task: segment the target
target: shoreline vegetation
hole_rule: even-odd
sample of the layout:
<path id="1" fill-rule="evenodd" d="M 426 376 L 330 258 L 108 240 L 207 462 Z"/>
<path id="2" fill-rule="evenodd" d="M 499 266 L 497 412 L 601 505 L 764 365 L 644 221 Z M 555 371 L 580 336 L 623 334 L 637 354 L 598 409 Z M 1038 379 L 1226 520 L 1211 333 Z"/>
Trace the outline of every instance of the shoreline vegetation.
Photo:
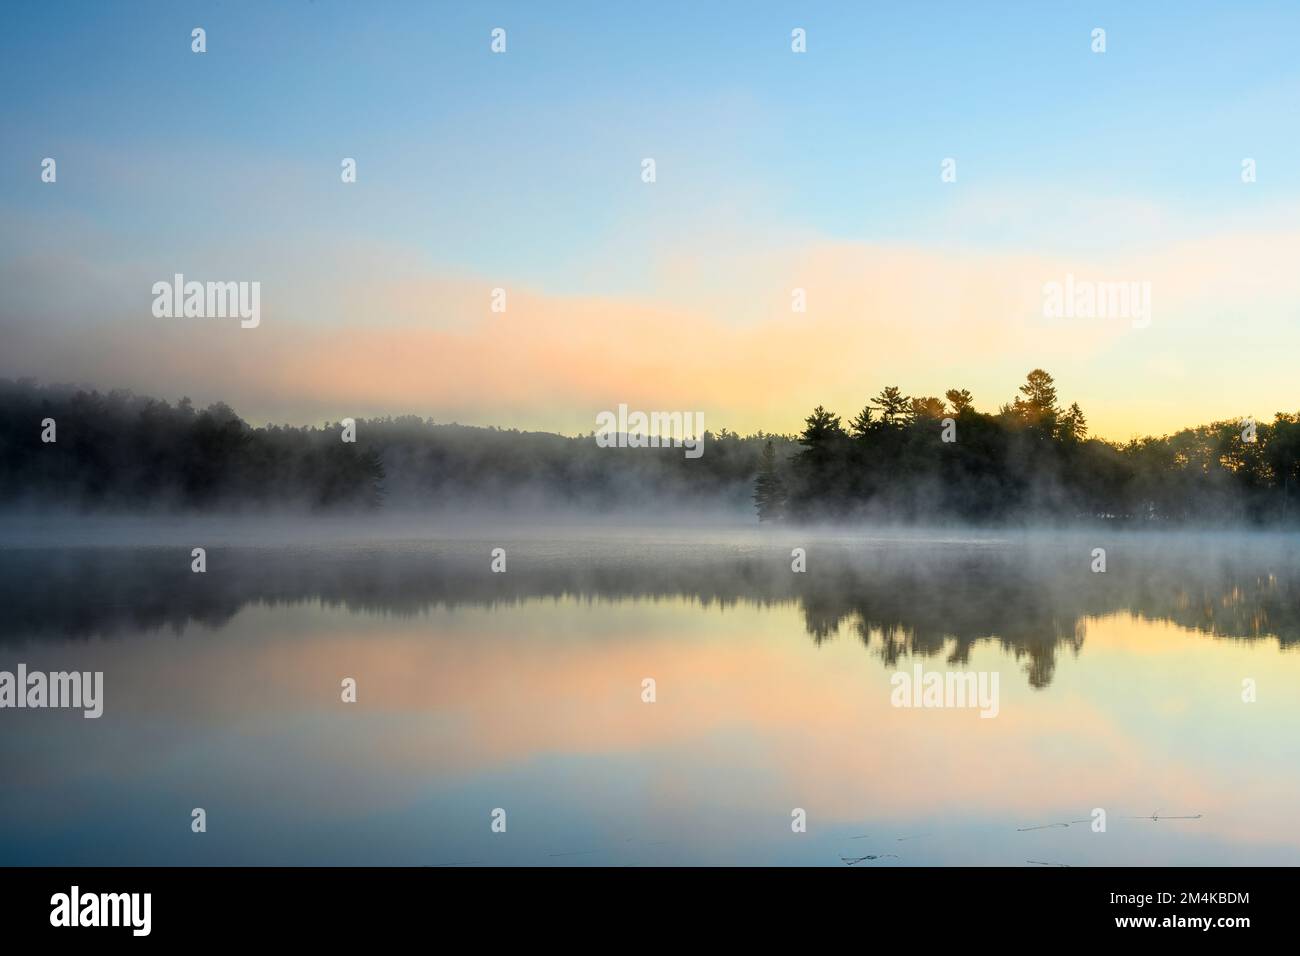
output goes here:
<path id="1" fill-rule="evenodd" d="M 439 423 L 413 415 L 356 420 L 354 442 L 341 441 L 342 425 L 252 427 L 222 401 L 198 410 L 187 397 L 174 404 L 121 390 L 105 391 L 0 379 L 0 509 L 170 513 L 285 510 L 320 512 L 417 509 L 528 513 L 718 513 L 773 524 L 845 523 L 1006 525 L 1104 523 L 1108 525 L 1270 527 L 1300 523 L 1300 413 L 1278 412 L 1270 422 L 1222 421 L 1119 444 L 1089 437 L 1085 415 L 1077 404 L 1061 405 L 1051 375 L 1035 368 L 1012 399 L 992 412 L 978 411 L 968 390 L 952 388 L 942 397 L 905 395 L 895 385 L 884 388 L 848 421 L 818 405 L 797 436 L 706 431 L 702 457 L 687 460 L 673 448 L 601 448 L 591 434 L 580 436 Z M 49 419 L 55 423 L 54 441 L 43 440 Z"/>

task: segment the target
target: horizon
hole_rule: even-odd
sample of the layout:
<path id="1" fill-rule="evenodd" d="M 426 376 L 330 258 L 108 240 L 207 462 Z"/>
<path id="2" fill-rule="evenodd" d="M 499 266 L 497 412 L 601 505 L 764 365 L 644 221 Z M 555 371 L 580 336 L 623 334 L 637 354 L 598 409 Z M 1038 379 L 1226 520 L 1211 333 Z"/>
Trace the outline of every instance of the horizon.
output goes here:
<path id="1" fill-rule="evenodd" d="M 188 400 L 196 413 L 223 403 L 251 428 L 321 429 L 336 425 L 344 418 L 351 417 L 357 421 L 416 418 L 424 424 L 551 435 L 571 439 L 579 439 L 597 436 L 638 435 L 668 437 L 655 430 L 627 431 L 618 430 L 601 432 L 598 422 L 585 431 L 567 432 L 543 428 L 531 428 L 496 422 L 466 422 L 413 411 L 389 411 L 371 415 L 343 415 L 311 421 L 257 420 L 243 413 L 236 404 L 218 397 L 209 402 L 198 402 L 188 395 L 169 397 L 139 391 L 72 382 L 42 382 L 31 379 L 8 379 L 14 385 L 27 383 L 36 388 L 69 389 L 108 396 L 117 391 L 126 391 L 136 398 L 162 402 L 173 408 Z M 1300 410 L 1276 409 L 1266 417 L 1227 418 L 1187 424 L 1164 433 L 1135 434 L 1128 439 L 1120 440 L 1094 434 L 1089 423 L 1087 438 L 1119 447 L 1140 439 L 1166 439 L 1202 428 L 1230 425 L 1236 427 L 1249 420 L 1261 424 L 1273 423 L 1278 415 L 1300 416 Z M 702 434 L 715 437 L 724 432 L 742 439 L 775 438 L 796 442 L 806 426 L 806 415 L 797 429 L 787 432 L 760 428 L 750 431 L 739 431 L 724 423 L 718 426 L 706 425 Z M 868 398 L 853 411 L 827 409 L 847 427 L 849 419 L 866 405 L 874 408 L 874 398 Z M 996 417 L 1004 413 L 1003 405 L 1010 405 L 1012 398 L 991 408 L 980 408 L 977 402 L 972 408 L 976 413 Z M 603 410 L 597 415 L 614 415 L 610 410 Z M 1062 403 L 1063 412 L 1068 405 L 1067 401 Z"/>
<path id="2" fill-rule="evenodd" d="M 794 433 L 818 403 L 849 417 L 885 383 L 925 396 L 965 387 L 986 410 L 1008 399 L 1027 368 L 1047 367 L 1099 436 L 1113 442 L 1298 407 L 1289 360 L 1300 348 L 1300 252 L 1299 132 L 1286 122 L 1300 78 L 1288 40 L 1300 25 L 1300 11 L 1266 3 L 1247 12 L 1187 4 L 1177 20 L 1115 4 L 1046 10 L 1022 3 L 983 12 L 940 3 L 903 10 L 698 10 L 682 4 L 646 12 L 578 4 L 562 24 L 514 3 L 465 10 L 402 3 L 373 12 L 322 1 L 305 8 L 80 7 L 74 20 L 29 4 L 13 7 L 0 46 L 0 75 L 13 93 L 0 108 L 0 213 L 9 225 L 0 248 L 0 374 L 228 403 L 253 424 L 412 414 L 476 425 L 584 435 L 600 410 L 616 407 L 691 409 L 740 432 Z M 150 310 L 153 285 L 179 274 L 198 282 L 260 282 L 261 321 L 159 317 Z M 1048 287 L 1078 283 L 1145 291 L 1145 311 L 1132 318 L 1050 310 Z M 206 29 L 206 52 L 191 51 L 191 29 Z M 508 31 L 504 54 L 489 49 L 495 27 Z M 806 53 L 792 51 L 792 29 L 806 30 Z M 43 159 L 57 161 L 56 181 L 42 182 Z M 1096 27 L 1106 29 L 1104 53 L 1090 48 Z M 643 182 L 643 159 L 655 159 L 655 181 Z"/>

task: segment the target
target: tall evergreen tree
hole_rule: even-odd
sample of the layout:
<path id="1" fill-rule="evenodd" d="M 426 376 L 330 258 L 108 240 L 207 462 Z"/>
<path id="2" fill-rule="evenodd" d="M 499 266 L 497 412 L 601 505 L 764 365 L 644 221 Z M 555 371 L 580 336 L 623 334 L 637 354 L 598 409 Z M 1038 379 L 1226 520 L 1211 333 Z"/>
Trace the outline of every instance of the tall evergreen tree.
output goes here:
<path id="1" fill-rule="evenodd" d="M 860 413 L 850 421 L 850 430 L 853 437 L 861 439 L 868 437 L 875 429 L 877 425 L 873 418 L 875 410 L 869 405 L 864 407 Z"/>
<path id="2" fill-rule="evenodd" d="M 1084 441 L 1087 437 L 1088 428 L 1085 416 L 1078 404 L 1074 402 L 1070 406 L 1067 412 L 1061 418 L 1059 431 L 1062 438 L 1069 441 Z"/>
<path id="3" fill-rule="evenodd" d="M 831 439 L 841 437 L 845 434 L 839 416 L 827 410 L 819 404 L 814 410 L 812 414 L 805 419 L 806 426 L 799 439 L 800 443 L 811 449 L 816 448 Z"/>
<path id="4" fill-rule="evenodd" d="M 1052 376 L 1042 369 L 1035 369 L 1027 374 L 1026 383 L 1018 389 L 1023 397 L 1016 397 L 1011 408 L 1013 412 L 1025 425 L 1040 431 L 1048 437 L 1055 436 L 1061 410 L 1057 406 L 1057 393 Z"/>
<path id="5" fill-rule="evenodd" d="M 880 410 L 882 422 L 888 426 L 896 426 L 905 424 L 907 415 L 911 405 L 911 397 L 902 394 L 898 386 L 887 386 L 872 401 Z"/>

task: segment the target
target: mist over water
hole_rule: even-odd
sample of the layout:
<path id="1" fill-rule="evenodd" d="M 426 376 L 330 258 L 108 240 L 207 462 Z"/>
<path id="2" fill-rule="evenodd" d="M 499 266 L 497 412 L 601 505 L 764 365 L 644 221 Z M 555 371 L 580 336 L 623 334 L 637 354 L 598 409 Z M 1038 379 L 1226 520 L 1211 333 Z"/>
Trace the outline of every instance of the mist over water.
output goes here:
<path id="1" fill-rule="evenodd" d="M 33 517 L 7 523 L 0 539 L 0 668 L 103 670 L 106 708 L 99 721 L 55 711 L 9 711 L 0 756 L 12 772 L 0 789 L 0 858 L 16 863 L 794 863 L 838 865 L 1300 862 L 1300 827 L 1289 818 L 1300 791 L 1294 684 L 1300 677 L 1300 541 L 1284 534 L 918 529 L 848 530 L 701 526 L 460 522 L 405 520 L 90 519 L 64 524 Z M 893 707 L 892 676 L 923 670 L 998 673 L 1001 699 L 995 720 L 970 710 Z M 187 824 L 195 805 L 220 822 L 220 839 L 195 839 Z M 509 839 L 491 833 L 489 812 L 508 810 Z M 1105 834 L 1084 823 L 1098 806 L 1110 815 Z M 191 547 L 206 547 L 207 572 L 191 572 Z M 808 833 L 791 833 L 791 809 L 807 811 Z M 357 703 L 340 702 L 340 681 L 357 680 Z M 1244 678 L 1258 682 L 1257 701 L 1242 702 Z M 1092 571 L 1094 548 L 1106 549 L 1106 572 Z M 791 571 L 794 548 L 804 549 L 807 571 Z M 496 548 L 505 551 L 505 573 L 490 570 Z M 653 704 L 641 699 L 646 677 L 658 688 Z"/>

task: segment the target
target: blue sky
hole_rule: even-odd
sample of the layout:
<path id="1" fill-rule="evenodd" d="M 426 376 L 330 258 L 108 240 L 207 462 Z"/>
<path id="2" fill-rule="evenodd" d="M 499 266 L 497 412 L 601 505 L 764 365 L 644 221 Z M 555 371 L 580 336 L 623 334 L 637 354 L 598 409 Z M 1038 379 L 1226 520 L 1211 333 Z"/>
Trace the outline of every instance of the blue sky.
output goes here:
<path id="1" fill-rule="evenodd" d="M 676 301 L 697 295 L 699 282 L 665 282 L 665 258 L 677 249 L 703 266 L 713 249 L 862 243 L 953 255 L 1144 256 L 1186 237 L 1278 228 L 1300 191 L 1300 144 L 1293 119 L 1300 99 L 1300 8 L 1294 4 L 970 3 L 869 4 L 317 3 L 7 3 L 0 32 L 0 210 L 10 225 L 0 239 L 0 268 L 17 306 L 78 329 L 130 304 L 115 284 L 183 270 L 282 276 L 281 290 L 330 261 L 329 279 L 367 279 L 380 259 L 395 281 L 423 274 L 526 287 L 540 294 Z M 58 258 L 105 284 L 50 281 Z M 42 156 L 58 157 L 59 185 L 51 191 L 37 177 Z M 357 189 L 338 189 L 340 158 L 358 159 Z M 658 181 L 650 192 L 636 178 L 646 155 L 658 162 Z M 507 29 L 508 54 L 489 54 L 489 31 Z M 1243 189 L 1239 163 L 1257 160 L 1260 183 Z M 959 182 L 939 186 L 939 163 L 955 157 Z M 348 248 L 366 249 L 353 276 L 337 262 Z M 789 52 L 793 27 L 807 29 L 808 53 Z M 190 52 L 194 26 L 207 29 L 208 53 Z M 1104 55 L 1089 49 L 1094 26 L 1108 31 Z"/>
<path id="2" fill-rule="evenodd" d="M 1160 4 L 741 4 L 134 3 L 34 4 L 7 4 L 3 37 L 5 202 L 31 209 L 40 196 L 20 173 L 37 154 L 65 156 L 65 201 L 115 223 L 148 215 L 151 228 L 206 207 L 200 167 L 187 175 L 187 158 L 309 168 L 337 154 L 358 157 L 364 179 L 400 188 L 411 204 L 384 217 L 383 233 L 477 267 L 519 270 L 554 279 L 561 249 L 592 248 L 619 219 L 614 187 L 643 154 L 660 157 L 662 180 L 751 183 L 763 217 L 844 238 L 1016 243 L 1028 229 L 953 237 L 942 228 L 951 196 L 932 188 L 940 158 L 956 157 L 960 180 L 994 193 L 1065 190 L 1161 202 L 1192 220 L 1206 215 L 1206 202 L 1242 194 L 1236 177 L 1241 156 L 1257 157 L 1272 200 L 1300 186 L 1300 140 L 1291 117 L 1300 102 L 1300 7 L 1288 4 Z M 95 190 L 97 153 L 103 149 L 151 157 L 173 188 L 150 191 L 158 201 Z M 539 227 L 504 238 L 471 228 L 472 243 L 440 241 L 452 224 L 494 212 Z M 498 24 L 508 30 L 509 54 L 486 57 L 489 30 Z M 189 51 L 188 30 L 197 24 L 208 30 L 210 52 L 198 58 Z M 789 55 L 789 28 L 808 29 L 809 54 Z M 1092 27 L 1107 29 L 1107 53 L 1090 53 Z"/>

